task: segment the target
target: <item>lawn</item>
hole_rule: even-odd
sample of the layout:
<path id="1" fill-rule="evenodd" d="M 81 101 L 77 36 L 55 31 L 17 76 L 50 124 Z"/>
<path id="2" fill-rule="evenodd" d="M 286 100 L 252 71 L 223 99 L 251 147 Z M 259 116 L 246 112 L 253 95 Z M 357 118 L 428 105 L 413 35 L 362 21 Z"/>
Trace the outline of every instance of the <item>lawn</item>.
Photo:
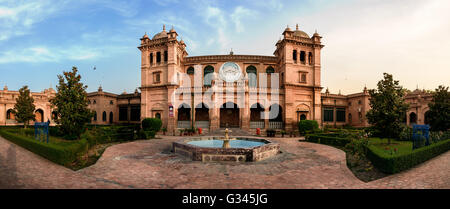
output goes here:
<path id="1" fill-rule="evenodd" d="M 374 138 L 370 138 L 369 141 L 370 145 L 372 145 L 381 151 L 387 154 L 393 155 L 397 155 L 410 153 L 413 151 L 412 148 L 412 142 L 410 141 L 400 141 L 393 139 L 391 139 L 391 143 L 389 145 L 387 139 Z"/>

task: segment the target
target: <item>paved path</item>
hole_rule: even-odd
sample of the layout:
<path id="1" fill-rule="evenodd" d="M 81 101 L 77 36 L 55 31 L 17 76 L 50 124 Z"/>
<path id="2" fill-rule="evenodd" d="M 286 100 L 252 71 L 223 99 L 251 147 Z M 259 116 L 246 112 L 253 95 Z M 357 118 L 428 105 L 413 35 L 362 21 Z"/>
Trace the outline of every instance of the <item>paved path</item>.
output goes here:
<path id="1" fill-rule="evenodd" d="M 167 137 L 151 140 L 130 142 L 109 147 L 95 165 L 78 171 L 74 171 L 55 164 L 20 147 L 0 137 L 0 188 L 450 188 L 450 152 L 445 153 L 408 171 L 367 183 L 363 182 L 356 178 L 346 166 L 345 155 L 343 151 L 325 145 L 303 142 L 291 138 L 272 139 L 280 144 L 282 153 L 272 158 L 259 162 L 241 164 L 193 162 L 170 152 L 172 143 L 180 137 Z"/>

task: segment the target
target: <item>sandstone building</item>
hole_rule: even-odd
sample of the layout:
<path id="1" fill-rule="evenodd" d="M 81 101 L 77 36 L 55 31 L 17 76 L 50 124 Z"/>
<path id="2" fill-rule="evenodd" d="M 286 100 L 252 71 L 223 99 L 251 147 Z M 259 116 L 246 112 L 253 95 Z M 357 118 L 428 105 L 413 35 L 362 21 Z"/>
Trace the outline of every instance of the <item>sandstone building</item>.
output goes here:
<path id="1" fill-rule="evenodd" d="M 179 40 L 177 32 L 173 28 L 167 32 L 165 28 L 151 38 L 146 33 L 140 40 L 139 49 L 141 53 L 141 79 L 140 92 L 117 94 L 104 92 L 100 86 L 97 92 L 88 93 L 89 106 L 96 114 L 92 120 L 93 124 L 139 123 L 143 118 L 152 117 L 161 118 L 169 133 L 174 133 L 178 130 L 191 127 L 202 128 L 207 132 L 226 127 L 238 127 L 245 130 L 260 129 L 284 129 L 288 131 L 295 129 L 298 121 L 307 119 L 318 121 L 321 126 L 329 125 L 334 126 L 348 125 L 361 127 L 369 125 L 364 114 L 370 109 L 368 92 L 365 87 L 362 92 L 348 95 L 330 94 L 328 89 L 322 94 L 321 73 L 321 51 L 324 46 L 321 42 L 321 37 L 317 32 L 310 36 L 296 26 L 295 31 L 287 27 L 282 34 L 283 38 L 278 41 L 273 56 L 247 55 L 237 55 L 232 52 L 226 55 L 188 56 L 184 40 Z M 404 98 L 411 106 L 404 120 L 408 124 L 426 124 L 425 114 L 428 109 L 428 103 L 431 99 L 431 94 L 416 89 Z M 11 110 L 18 95 L 18 91 L 10 91 L 6 88 L 0 92 L 0 125 L 11 125 L 16 124 Z M 40 121 L 52 120 L 52 110 L 48 100 L 56 93 L 52 88 L 40 93 L 32 93 L 36 104 L 36 118 Z"/>

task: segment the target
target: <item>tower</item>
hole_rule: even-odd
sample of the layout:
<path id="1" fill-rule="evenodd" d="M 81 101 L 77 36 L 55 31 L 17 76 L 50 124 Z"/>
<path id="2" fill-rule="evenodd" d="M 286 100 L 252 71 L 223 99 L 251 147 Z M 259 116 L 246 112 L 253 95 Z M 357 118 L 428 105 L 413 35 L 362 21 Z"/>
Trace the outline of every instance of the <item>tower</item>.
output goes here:
<path id="1" fill-rule="evenodd" d="M 186 46 L 182 40 L 178 41 L 178 35 L 174 28 L 167 32 L 164 25 L 163 30 L 155 35 L 151 40 L 146 33 L 141 39 L 141 43 L 138 48 L 141 52 L 141 119 L 149 117 L 159 117 L 163 122 L 163 127 L 167 127 L 169 134 L 174 128 L 174 119 L 169 114 L 169 106 L 172 105 L 171 96 L 172 94 L 178 86 L 178 78 L 184 58 L 188 55 L 185 49 Z"/>
<path id="2" fill-rule="evenodd" d="M 285 97 L 284 108 L 284 113 L 286 128 L 287 130 L 296 129 L 296 125 L 300 118 L 305 118 L 309 120 L 315 120 L 321 123 L 321 81 L 320 77 L 321 73 L 321 62 L 320 57 L 321 49 L 325 46 L 321 44 L 321 37 L 316 31 L 311 38 L 306 32 L 299 30 L 298 24 L 295 31 L 291 30 L 288 26 L 283 33 L 283 38 L 276 43 L 276 49 L 274 53 L 278 60 L 280 77 L 283 80 L 279 83 L 285 91 L 285 95 L 295 95 L 291 97 Z"/>

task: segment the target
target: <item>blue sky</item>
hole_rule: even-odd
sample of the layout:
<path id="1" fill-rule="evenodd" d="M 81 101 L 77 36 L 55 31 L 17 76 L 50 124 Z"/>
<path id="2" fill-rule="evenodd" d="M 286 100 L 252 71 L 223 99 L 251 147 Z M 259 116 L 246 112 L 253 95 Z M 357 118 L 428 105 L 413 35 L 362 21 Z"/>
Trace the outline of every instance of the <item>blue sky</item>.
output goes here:
<path id="1" fill-rule="evenodd" d="M 132 1 L 82 0 L 29 0 L 0 0 L 0 86 L 8 85 L 8 89 L 15 90 L 26 84 L 35 92 L 57 84 L 57 75 L 76 65 L 79 69 L 84 83 L 88 85 L 88 91 L 95 91 L 100 84 L 105 91 L 116 93 L 131 92 L 140 85 L 140 66 L 139 39 L 146 32 L 151 36 L 161 31 L 164 23 L 168 30 L 173 26 L 181 38 L 186 42 L 189 55 L 227 54 L 232 47 L 235 54 L 272 55 L 277 41 L 288 24 L 293 29 L 298 22 L 300 29 L 311 35 L 316 29 L 323 36 L 322 67 L 322 86 L 328 87 L 333 94 L 340 91 L 345 94 L 361 91 L 363 87 L 374 88 L 384 72 L 391 73 L 405 87 L 412 89 L 418 88 L 433 89 L 440 84 L 450 85 L 450 1 L 442 0 L 340 0 L 267 1 L 255 0 L 229 0 L 225 1 L 187 0 L 136 0 Z"/>

